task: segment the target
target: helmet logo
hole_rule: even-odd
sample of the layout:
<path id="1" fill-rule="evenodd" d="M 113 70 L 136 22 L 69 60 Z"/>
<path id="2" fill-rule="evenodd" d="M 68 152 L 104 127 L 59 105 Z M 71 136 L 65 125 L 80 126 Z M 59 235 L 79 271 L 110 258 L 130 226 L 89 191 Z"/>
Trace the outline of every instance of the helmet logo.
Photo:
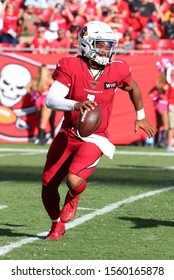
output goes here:
<path id="1" fill-rule="evenodd" d="M 81 31 L 80 34 L 81 37 L 86 36 L 88 35 L 87 26 L 84 26 Z"/>

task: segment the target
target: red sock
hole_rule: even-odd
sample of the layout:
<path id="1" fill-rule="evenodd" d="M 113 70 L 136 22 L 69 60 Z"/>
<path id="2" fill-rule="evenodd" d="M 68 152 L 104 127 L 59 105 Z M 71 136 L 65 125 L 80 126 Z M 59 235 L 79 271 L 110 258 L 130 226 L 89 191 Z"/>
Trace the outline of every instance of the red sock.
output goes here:
<path id="1" fill-rule="evenodd" d="M 80 194 L 85 190 L 86 186 L 86 181 L 84 181 L 81 185 L 77 187 L 72 189 L 71 187 L 70 189 L 72 196 L 75 196 Z"/>
<path id="2" fill-rule="evenodd" d="M 59 218 L 60 212 L 60 198 L 59 193 L 57 188 L 55 188 L 49 189 L 43 186 L 42 189 L 42 201 L 45 208 L 48 214 L 51 219 L 51 220 L 55 220 Z"/>

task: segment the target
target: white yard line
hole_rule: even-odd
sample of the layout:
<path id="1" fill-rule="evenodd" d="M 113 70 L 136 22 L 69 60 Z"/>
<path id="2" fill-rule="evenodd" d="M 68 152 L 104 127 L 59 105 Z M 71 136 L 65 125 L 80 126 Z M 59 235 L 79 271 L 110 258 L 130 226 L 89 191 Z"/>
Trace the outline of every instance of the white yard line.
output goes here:
<path id="1" fill-rule="evenodd" d="M 125 204 L 131 203 L 138 200 L 143 199 L 143 198 L 153 196 L 160 193 L 165 192 L 172 190 L 174 190 L 174 185 L 170 187 L 156 190 L 148 192 L 133 196 L 127 198 L 117 202 L 108 205 L 100 209 L 96 210 L 89 214 L 84 215 L 67 224 L 66 229 L 71 229 L 88 221 L 96 217 L 97 216 L 103 215 L 109 213 Z M 32 243 L 37 240 L 38 240 L 42 237 L 47 235 L 47 232 L 43 232 L 34 237 L 22 239 L 18 241 L 2 247 L 0 247 L 0 256 L 4 255 L 12 251 L 13 249 L 21 247 L 26 244 Z"/>
<path id="2" fill-rule="evenodd" d="M 9 206 L 4 205 L 0 205 L 0 210 L 8 207 Z"/>
<path id="3" fill-rule="evenodd" d="M 118 168 L 117 169 L 126 167 L 126 169 L 136 169 L 141 170 L 145 169 L 148 170 L 146 169 L 155 170 L 174 170 L 174 166 L 140 166 L 136 167 L 138 166 L 125 165 L 127 166 L 123 165 L 119 165 L 116 167 L 114 168 Z M 105 165 L 105 169 L 109 169 L 112 168 L 112 167 L 108 165 L 107 168 Z"/>
<path id="4" fill-rule="evenodd" d="M 16 181 L 13 180 L 2 180 L 4 181 L 0 181 L 0 183 L 11 183 Z"/>
<path id="5" fill-rule="evenodd" d="M 138 155 L 155 156 L 174 156 L 174 153 L 170 153 L 164 150 L 163 152 L 153 152 L 153 148 L 152 147 L 152 152 L 146 151 L 146 148 L 144 148 L 144 151 L 140 152 L 142 151 L 118 151 L 116 148 L 115 155 L 119 154 L 126 155 Z M 28 154 L 33 153 L 47 153 L 48 149 L 41 149 L 23 148 L 0 148 L 0 152 L 18 152 L 18 156 L 20 151 Z M 48 147 L 49 149 L 49 146 Z M 5 153 L 4 154 L 5 156 Z M 22 154 L 23 156 L 23 153 Z"/>
<path id="6" fill-rule="evenodd" d="M 0 152 L 37 152 L 37 151 L 46 153 L 47 151 L 47 149 L 38 149 L 24 148 L 0 148 Z"/>
<path id="7" fill-rule="evenodd" d="M 20 153 L 14 154 L 16 153 L 10 154 L 0 154 L 0 157 L 5 157 L 20 156 L 24 156 L 28 155 L 26 156 L 31 155 L 41 154 L 41 152 L 28 152 L 26 153 Z"/>
<path id="8" fill-rule="evenodd" d="M 145 152 L 137 151 L 117 151 L 116 149 L 115 154 L 118 155 L 116 154 L 129 155 L 139 155 L 154 156 L 174 156 L 174 152 L 172 153 L 173 152 L 168 152 L 164 150 L 164 152 L 151 152 L 143 151 Z"/>

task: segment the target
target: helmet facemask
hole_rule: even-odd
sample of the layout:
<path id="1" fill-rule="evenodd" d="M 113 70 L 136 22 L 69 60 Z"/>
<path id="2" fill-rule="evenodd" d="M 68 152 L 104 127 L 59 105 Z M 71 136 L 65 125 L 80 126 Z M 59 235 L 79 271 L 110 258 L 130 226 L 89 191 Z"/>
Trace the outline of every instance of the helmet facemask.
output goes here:
<path id="1" fill-rule="evenodd" d="M 117 42 L 111 28 L 106 24 L 102 22 L 95 22 L 87 23 L 82 29 L 79 33 L 78 41 L 79 43 L 79 49 L 83 55 L 94 61 L 100 65 L 104 65 L 108 64 L 111 60 L 112 57 L 115 53 Z M 96 32 L 95 29 L 95 28 L 92 27 L 96 27 Z"/>
<path id="2" fill-rule="evenodd" d="M 99 40 L 94 40 L 93 45 L 94 43 L 94 48 L 95 52 L 94 59 L 97 63 L 101 65 L 105 65 L 109 63 L 110 62 L 113 55 L 115 54 L 116 42 L 114 42 L 110 40 L 106 41 L 108 40 L 103 41 Z"/>

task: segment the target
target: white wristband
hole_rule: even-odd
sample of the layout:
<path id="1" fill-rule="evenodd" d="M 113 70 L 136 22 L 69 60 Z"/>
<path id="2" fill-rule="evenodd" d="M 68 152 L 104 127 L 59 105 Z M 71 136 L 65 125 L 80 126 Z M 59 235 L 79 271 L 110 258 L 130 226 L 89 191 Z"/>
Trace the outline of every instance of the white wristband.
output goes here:
<path id="1" fill-rule="evenodd" d="M 137 120 L 141 120 L 145 118 L 145 114 L 144 109 L 139 109 L 141 110 L 136 111 L 136 116 Z"/>

